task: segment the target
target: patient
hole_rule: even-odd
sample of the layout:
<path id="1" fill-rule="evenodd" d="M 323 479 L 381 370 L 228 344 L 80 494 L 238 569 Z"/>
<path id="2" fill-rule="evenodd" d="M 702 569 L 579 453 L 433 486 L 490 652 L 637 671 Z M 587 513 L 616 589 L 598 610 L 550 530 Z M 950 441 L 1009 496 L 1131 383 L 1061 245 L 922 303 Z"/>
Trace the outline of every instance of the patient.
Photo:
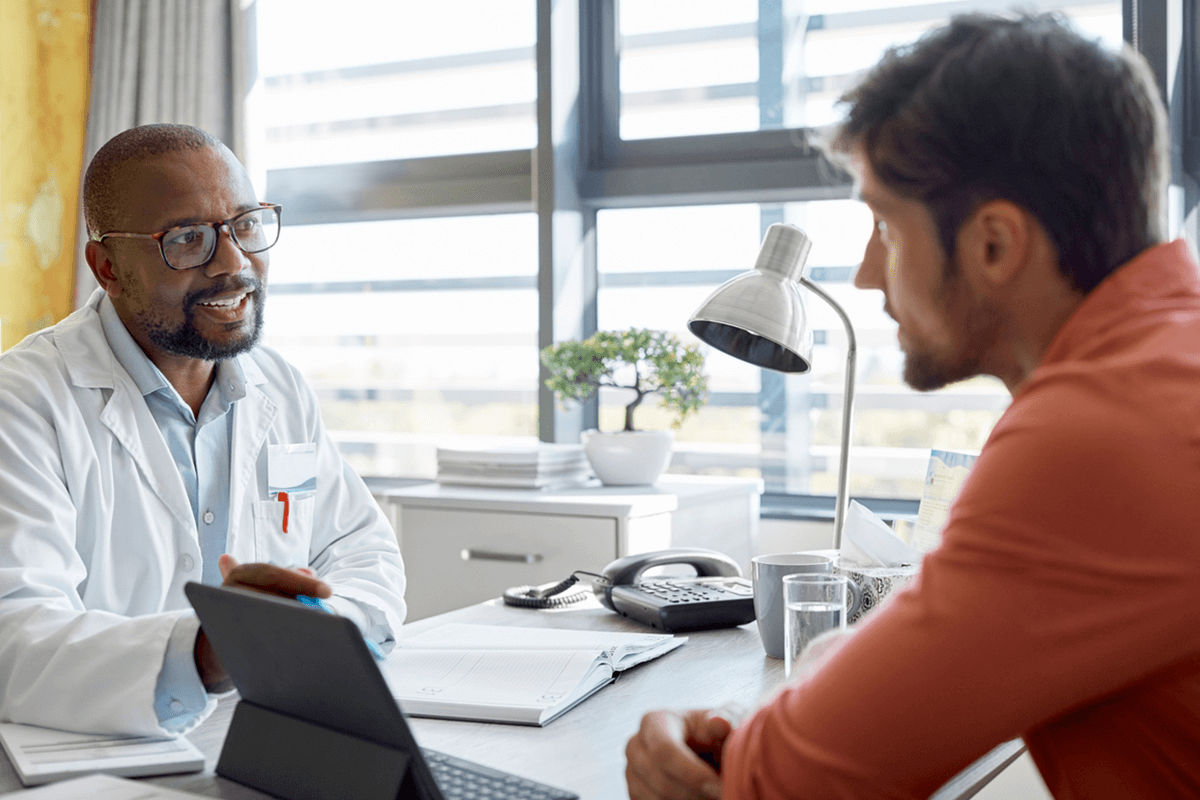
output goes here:
<path id="1" fill-rule="evenodd" d="M 875 223 L 854 283 L 883 292 L 884 308 L 897 322 L 906 382 L 927 391 L 980 374 L 998 377 L 1012 394 L 1012 404 L 993 430 L 946 523 L 941 546 L 925 558 L 920 577 L 862 625 L 819 665 L 746 719 L 709 710 L 651 712 L 626 746 L 630 798 L 922 798 L 996 744 L 1021 736 L 1054 796 L 1092 799 L 1200 796 L 1200 579 L 1200 279 L 1186 243 L 1164 241 L 1168 147 L 1164 111 L 1148 65 L 1132 51 L 1113 55 L 1047 15 L 1005 19 L 975 15 L 956 18 L 912 46 L 891 51 L 844 100 L 848 113 L 833 142 L 834 154 L 847 159 Z"/>
<path id="2" fill-rule="evenodd" d="M 183 595 L 187 581 L 246 587 L 286 596 L 315 595 L 357 623 L 369 640 L 388 648 L 405 615 L 403 567 L 394 533 L 362 481 L 345 463 L 323 427 L 315 396 L 298 372 L 274 351 L 258 344 L 266 295 L 268 252 L 279 236 L 280 208 L 259 202 L 244 168 L 224 145 L 203 131 L 180 125 L 149 125 L 122 132 L 102 147 L 86 170 L 83 202 L 89 237 L 85 255 L 99 286 L 82 309 L 0 355 L 0 719 L 82 731 L 156 734 L 184 732 L 210 713 L 229 681 Z"/>

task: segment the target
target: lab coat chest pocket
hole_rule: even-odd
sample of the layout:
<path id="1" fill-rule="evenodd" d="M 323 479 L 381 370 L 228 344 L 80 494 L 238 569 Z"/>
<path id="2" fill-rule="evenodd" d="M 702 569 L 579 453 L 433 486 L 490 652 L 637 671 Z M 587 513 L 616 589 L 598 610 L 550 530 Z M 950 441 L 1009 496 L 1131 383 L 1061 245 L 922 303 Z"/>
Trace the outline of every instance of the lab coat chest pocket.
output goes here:
<path id="1" fill-rule="evenodd" d="M 302 495 L 287 495 L 286 501 L 279 499 L 254 502 L 253 509 L 256 560 L 283 566 L 308 566 L 311 547 L 315 504 L 315 492 Z"/>
<path id="2" fill-rule="evenodd" d="M 256 560 L 284 566 L 308 566 L 311 545 L 316 488 L 317 455 L 315 442 L 302 442 L 293 444 L 272 444 L 268 446 L 267 496 L 272 499 L 256 502 L 254 509 Z"/>

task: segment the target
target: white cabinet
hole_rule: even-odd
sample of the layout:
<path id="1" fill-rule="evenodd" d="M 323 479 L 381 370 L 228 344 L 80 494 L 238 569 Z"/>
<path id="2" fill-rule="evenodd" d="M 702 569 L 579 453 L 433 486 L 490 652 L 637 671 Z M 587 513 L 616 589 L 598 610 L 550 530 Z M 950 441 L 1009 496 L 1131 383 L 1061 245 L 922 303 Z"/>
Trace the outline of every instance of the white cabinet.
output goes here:
<path id="1" fill-rule="evenodd" d="M 605 487 L 552 491 L 484 488 L 429 484 L 388 491 L 381 496 L 395 525 L 406 567 L 408 620 L 414 620 L 499 596 L 508 587 L 561 581 L 576 569 L 597 572 L 618 556 L 670 547 L 695 546 L 718 550 L 736 559 L 745 573 L 756 543 L 761 482 L 755 479 L 665 475 L 655 487 Z"/>

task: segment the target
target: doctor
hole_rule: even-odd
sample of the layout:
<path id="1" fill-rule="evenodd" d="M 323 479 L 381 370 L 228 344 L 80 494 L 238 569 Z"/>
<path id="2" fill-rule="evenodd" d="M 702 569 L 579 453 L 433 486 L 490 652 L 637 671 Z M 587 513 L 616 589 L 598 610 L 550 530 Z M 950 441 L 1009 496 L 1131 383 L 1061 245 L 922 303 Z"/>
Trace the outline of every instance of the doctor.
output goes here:
<path id="1" fill-rule="evenodd" d="M 387 649 L 405 616 L 403 567 L 394 533 L 360 478 L 345 464 L 323 426 L 314 394 L 297 371 L 276 353 L 257 344 L 263 321 L 269 249 L 279 238 L 280 207 L 259 202 L 243 167 L 225 146 L 203 131 L 180 125 L 148 125 L 123 132 L 101 147 L 85 174 L 86 259 L 100 286 L 84 307 L 54 326 L 33 334 L 0 359 L 0 719 L 82 731 L 158 734 L 187 731 L 210 713 L 229 682 L 181 591 L 187 580 L 241 586 L 288 596 L 307 594 L 325 597 L 337 612 L 354 620 L 367 638 Z"/>

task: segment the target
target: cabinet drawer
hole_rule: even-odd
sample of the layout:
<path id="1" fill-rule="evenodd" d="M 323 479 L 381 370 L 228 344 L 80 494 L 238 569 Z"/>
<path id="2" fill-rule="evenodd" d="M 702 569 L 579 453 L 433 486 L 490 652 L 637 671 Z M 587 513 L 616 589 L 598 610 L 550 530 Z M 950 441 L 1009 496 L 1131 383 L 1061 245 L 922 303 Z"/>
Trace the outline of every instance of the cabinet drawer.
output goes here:
<path id="1" fill-rule="evenodd" d="M 561 580 L 578 568 L 597 572 L 618 555 L 617 522 L 609 518 L 399 507 L 399 537 L 406 568 L 408 616 L 410 621 L 500 596 L 503 591 L 511 586 L 539 584 Z"/>

